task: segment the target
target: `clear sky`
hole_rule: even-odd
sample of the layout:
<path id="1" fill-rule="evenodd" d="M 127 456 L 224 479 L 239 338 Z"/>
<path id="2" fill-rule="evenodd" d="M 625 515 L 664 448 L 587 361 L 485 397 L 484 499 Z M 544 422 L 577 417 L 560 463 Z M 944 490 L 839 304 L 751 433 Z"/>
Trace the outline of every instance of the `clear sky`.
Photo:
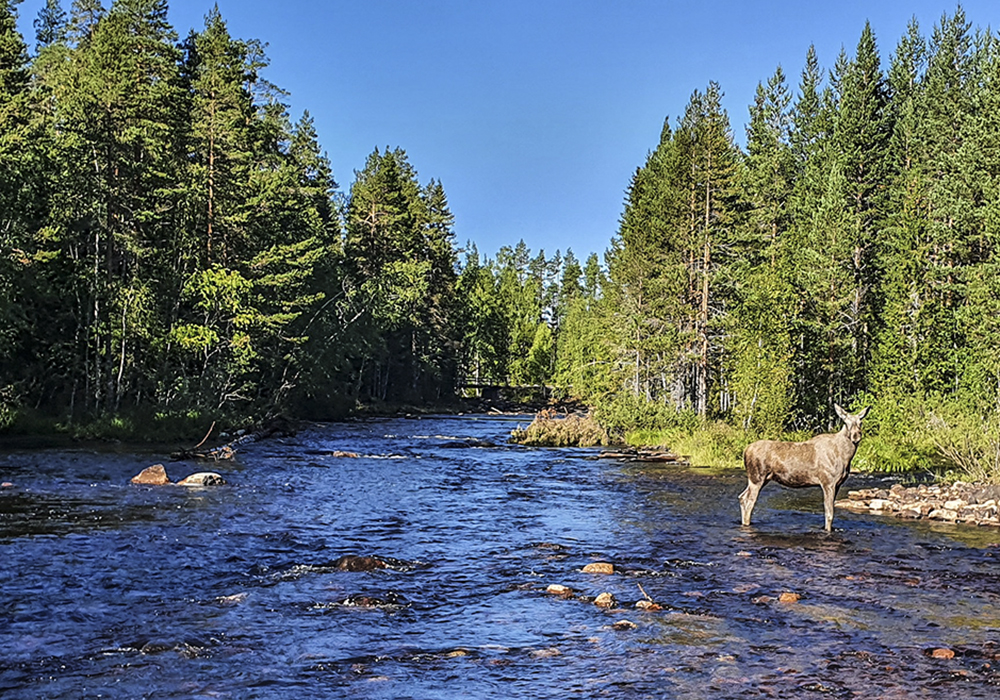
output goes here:
<path id="1" fill-rule="evenodd" d="M 814 43 L 823 69 L 830 69 L 843 46 L 852 56 L 866 19 L 873 25 L 885 67 L 911 16 L 916 16 L 926 37 L 943 14 L 957 7 L 947 0 L 872 1 L 732 0 L 218 0 L 220 10 L 233 36 L 267 42 L 271 64 L 264 77 L 290 93 L 287 99 L 293 119 L 309 109 L 342 189 L 346 191 L 374 147 L 403 147 L 423 182 L 433 177 L 442 181 L 454 215 L 457 242 L 473 241 L 486 255 L 523 238 L 534 251 L 572 248 L 579 258 L 605 250 L 616 231 L 629 176 L 656 144 L 665 117 L 679 117 L 693 91 L 714 80 L 720 83 L 736 139 L 743 143 L 747 109 L 757 85 L 781 65 L 793 86 L 797 85 L 807 49 Z M 201 27 L 213 0 L 171 0 L 170 19 L 181 36 Z M 968 0 L 961 4 L 974 27 L 1000 26 L 1000 1 Z M 45 0 L 25 0 L 20 6 L 22 32 L 33 45 L 32 21 Z"/>

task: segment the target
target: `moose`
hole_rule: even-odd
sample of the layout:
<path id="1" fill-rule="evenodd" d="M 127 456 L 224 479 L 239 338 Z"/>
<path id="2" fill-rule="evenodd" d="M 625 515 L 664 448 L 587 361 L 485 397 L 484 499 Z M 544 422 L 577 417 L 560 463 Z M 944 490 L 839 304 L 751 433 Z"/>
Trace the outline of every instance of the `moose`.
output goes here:
<path id="1" fill-rule="evenodd" d="M 744 464 L 747 472 L 748 486 L 739 496 L 743 526 L 749 526 L 752 512 L 761 488 L 769 481 L 773 480 L 786 487 L 797 488 L 819 485 L 823 490 L 825 514 L 825 531 L 831 531 L 836 493 L 849 474 L 850 465 L 862 436 L 861 423 L 869 410 L 870 406 L 853 415 L 834 404 L 834 409 L 844 424 L 839 433 L 818 435 L 804 442 L 788 442 L 769 440 L 761 440 L 748 445 L 744 451 Z"/>

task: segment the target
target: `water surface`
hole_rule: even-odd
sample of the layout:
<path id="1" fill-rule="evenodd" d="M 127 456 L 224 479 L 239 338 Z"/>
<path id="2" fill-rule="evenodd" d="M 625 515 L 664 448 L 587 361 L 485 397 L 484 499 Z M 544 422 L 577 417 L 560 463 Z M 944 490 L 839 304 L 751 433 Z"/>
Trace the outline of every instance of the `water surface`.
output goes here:
<path id="1" fill-rule="evenodd" d="M 230 485 L 208 489 L 131 486 L 129 478 L 165 454 L 81 451 L 24 451 L 0 455 L 0 505 L 0 694 L 5 698 L 613 698 L 995 698 L 1000 691 L 1000 582 L 997 569 L 1000 531 L 837 513 L 833 534 L 824 533 L 820 490 L 789 491 L 771 484 L 762 491 L 751 528 L 740 528 L 737 496 L 746 483 L 740 473 L 598 460 L 594 450 L 534 449 L 505 445 L 512 419 L 468 416 L 369 421 L 312 427 L 296 437 L 245 446 L 235 462 L 214 466 Z M 398 559 L 394 568 L 365 572 L 337 570 L 338 557 L 356 554 Z M 580 569 L 594 560 L 614 563 L 615 575 L 584 574 Z M 168 473 L 176 480 L 205 466 L 166 462 Z M 588 601 L 601 592 L 613 593 L 619 606 L 605 611 Z M 565 599 L 544 592 L 553 583 L 570 586 L 576 595 Z M 647 598 L 663 608 L 644 613 L 633 606 Z M 852 475 L 847 488 L 874 485 L 873 480 Z M 778 602 L 783 591 L 800 595 L 797 603 Z M 933 658 L 934 649 L 951 649 L 954 659 Z M 356 452 L 359 458 L 331 456 L 336 450 Z"/>

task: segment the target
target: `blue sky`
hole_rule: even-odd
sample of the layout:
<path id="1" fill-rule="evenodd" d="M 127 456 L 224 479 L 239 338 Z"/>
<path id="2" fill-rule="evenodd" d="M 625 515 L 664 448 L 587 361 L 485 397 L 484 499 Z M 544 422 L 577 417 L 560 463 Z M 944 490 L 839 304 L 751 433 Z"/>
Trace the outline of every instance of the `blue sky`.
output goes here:
<path id="1" fill-rule="evenodd" d="M 926 36 L 943 13 L 952 13 L 957 5 L 943 0 L 814 2 L 799 0 L 704 0 L 697 2 L 634 0 L 218 0 L 232 35 L 266 41 L 271 65 L 264 76 L 290 93 L 287 100 L 294 119 L 309 109 L 342 189 L 346 191 L 374 147 L 403 147 L 422 180 L 441 179 L 454 214 L 457 242 L 473 241 L 486 255 L 523 238 L 534 251 L 573 250 L 581 259 L 592 252 L 603 253 L 615 233 L 630 175 L 657 141 L 664 118 L 681 115 L 693 90 L 719 81 L 736 138 L 742 143 L 747 110 L 758 82 L 768 78 L 779 63 L 796 86 L 809 44 L 815 44 L 823 69 L 831 67 L 843 45 L 852 54 L 866 20 L 872 22 L 885 67 L 911 16 L 916 16 Z M 172 0 L 170 19 L 181 36 L 201 27 L 211 0 Z M 994 0 L 968 0 L 962 4 L 974 27 L 1000 26 L 1000 4 Z M 45 0 L 26 0 L 20 6 L 22 32 L 33 43 L 32 21 Z"/>

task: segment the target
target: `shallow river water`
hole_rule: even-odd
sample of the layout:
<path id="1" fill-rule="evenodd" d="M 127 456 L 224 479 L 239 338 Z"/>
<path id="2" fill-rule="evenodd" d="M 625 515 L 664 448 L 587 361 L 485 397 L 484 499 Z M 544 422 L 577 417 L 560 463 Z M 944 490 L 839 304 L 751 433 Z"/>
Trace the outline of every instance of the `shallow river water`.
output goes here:
<path id="1" fill-rule="evenodd" d="M 311 427 L 295 437 L 244 446 L 234 462 L 207 467 L 222 472 L 229 485 L 202 489 L 131 486 L 128 479 L 166 454 L 80 451 L 29 451 L 0 454 L 0 512 L 0 695 L 4 698 L 781 698 L 996 698 L 1000 693 L 1000 531 L 902 521 L 838 512 L 832 534 L 823 533 L 820 490 L 789 491 L 772 484 L 763 490 L 751 528 L 740 528 L 737 496 L 746 483 L 739 472 L 599 460 L 594 450 L 522 448 L 504 443 L 516 420 L 468 416 L 378 420 Z M 391 569 L 343 572 L 335 564 L 345 554 L 389 558 Z M 174 480 L 206 466 L 164 462 Z M 616 596 L 617 607 L 603 610 L 590 601 L 604 591 Z M 616 574 L 582 573 L 594 561 L 613 562 Z M 548 584 L 564 584 L 576 592 L 569 599 L 546 593 Z M 846 488 L 871 486 L 875 480 L 854 475 Z M 643 612 L 633 605 L 650 598 L 663 609 Z M 784 591 L 800 595 L 798 602 L 778 601 Z M 356 452 L 357 458 L 332 456 L 338 450 Z M 934 650 L 953 652 L 953 658 L 935 658 Z"/>

